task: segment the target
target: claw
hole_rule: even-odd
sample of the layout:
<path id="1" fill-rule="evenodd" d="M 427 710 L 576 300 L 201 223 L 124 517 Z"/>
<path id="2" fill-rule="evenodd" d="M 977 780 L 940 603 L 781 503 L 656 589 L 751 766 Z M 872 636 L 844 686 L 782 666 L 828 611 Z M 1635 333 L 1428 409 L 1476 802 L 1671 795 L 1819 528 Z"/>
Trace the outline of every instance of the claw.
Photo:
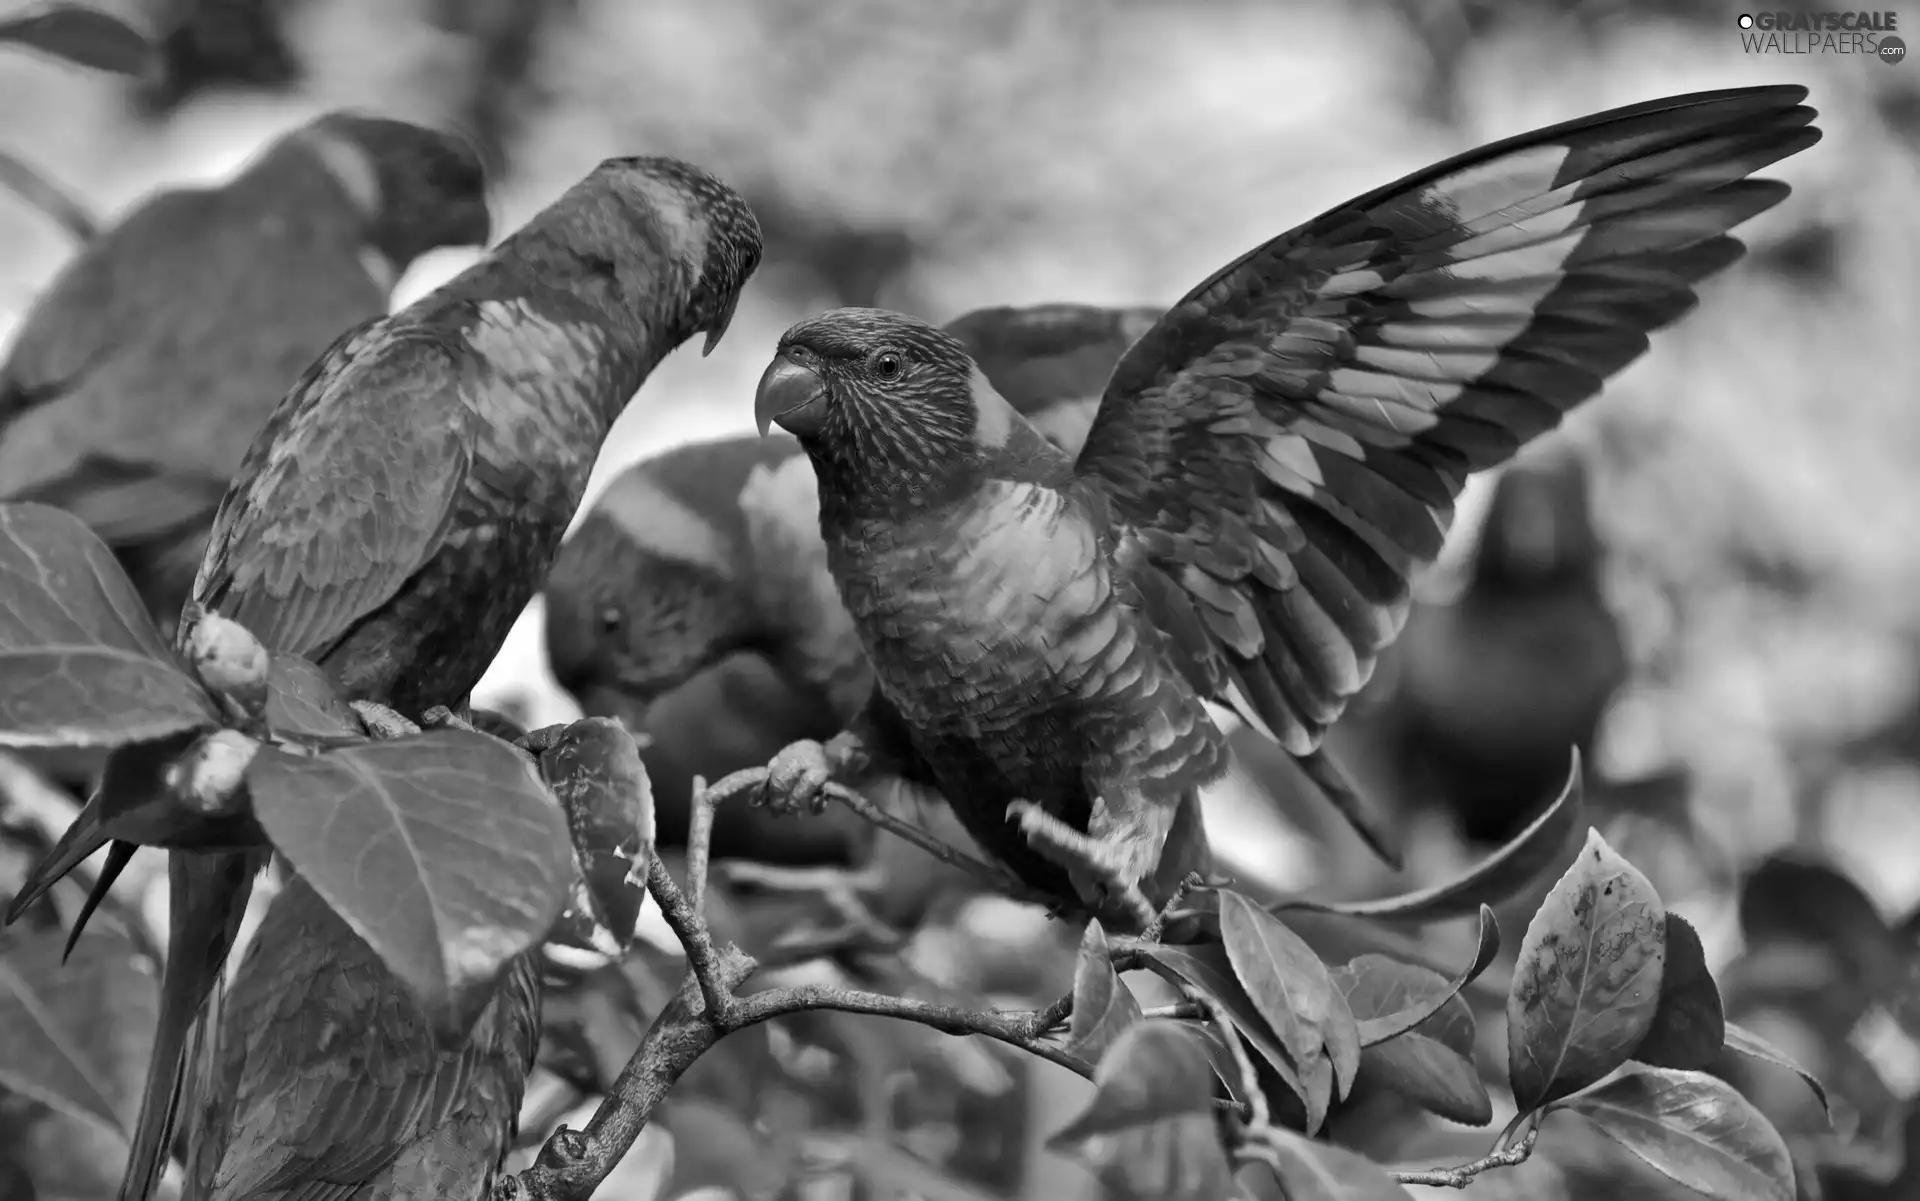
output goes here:
<path id="1" fill-rule="evenodd" d="M 1030 801 L 1016 799 L 1007 806 L 1008 817 L 1016 821 L 1034 849 L 1066 869 L 1077 890 L 1095 914 L 1133 930 L 1148 928 L 1158 914 L 1138 885 L 1144 873 L 1138 868 L 1136 852 L 1126 844 L 1101 840 L 1077 829 Z"/>
<path id="2" fill-rule="evenodd" d="M 792 814 L 804 811 L 816 814 L 823 812 L 827 802 L 826 787 L 834 780 L 834 766 L 827 747 L 815 741 L 803 740 L 791 744 L 778 753 L 768 765 L 767 778 L 756 801 L 781 814 Z"/>
<path id="3" fill-rule="evenodd" d="M 405 737 L 420 733 L 420 727 L 389 707 L 372 701 L 356 700 L 349 703 L 367 730 L 377 738 L 390 739 Z"/>
<path id="4" fill-rule="evenodd" d="M 479 732 L 473 723 L 457 714 L 446 706 L 434 706 L 422 714 L 420 725 L 422 729 L 451 728 L 472 733 Z"/>

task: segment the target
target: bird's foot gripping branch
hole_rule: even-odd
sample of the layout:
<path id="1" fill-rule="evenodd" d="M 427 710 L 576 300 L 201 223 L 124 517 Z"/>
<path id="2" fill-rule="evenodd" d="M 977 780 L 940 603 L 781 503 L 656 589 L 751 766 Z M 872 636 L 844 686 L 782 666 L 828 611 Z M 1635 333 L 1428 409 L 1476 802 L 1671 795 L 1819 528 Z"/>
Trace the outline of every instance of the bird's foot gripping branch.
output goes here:
<path id="1" fill-rule="evenodd" d="M 556 935 L 621 954 L 637 918 L 642 880 L 686 954 L 687 972 L 583 1130 L 558 1128 L 529 1169 L 494 1183 L 495 1198 L 587 1198 L 618 1164 L 682 1074 L 725 1035 L 789 1015 L 826 1009 L 913 1022 L 950 1035 L 982 1035 L 1092 1079 L 1094 1095 L 1050 1140 L 1128 1196 L 1227 1197 L 1267 1173 L 1293 1195 L 1397 1196 L 1405 1183 L 1461 1187 L 1551 1144 L 1553 1114 L 1575 1112 L 1668 1176 L 1720 1198 L 1792 1198 L 1793 1169 L 1782 1138 L 1738 1092 L 1705 1070 L 1731 1051 L 1793 1068 L 1782 1054 L 1725 1019 L 1697 937 L 1636 870 L 1582 824 L 1577 764 L 1562 795 L 1510 844 L 1458 879 L 1400 897 L 1343 906 L 1205 887 L 1181 887 L 1138 937 L 1110 937 L 1098 921 L 1086 923 L 1070 992 L 1035 1010 L 973 1007 L 815 983 L 742 991 L 761 964 L 737 945 L 717 941 L 706 913 L 712 816 L 717 805 L 765 791 L 769 772 L 746 771 L 698 791 L 683 880 L 649 852 L 651 798 L 631 741 L 615 723 L 594 720 L 534 732 L 511 745 L 443 714 L 407 717 L 344 704 L 310 663 L 262 652 L 243 629 L 202 617 L 177 656 L 161 639 L 105 548 L 73 518 L 43 506 L 0 506 L 0 583 L 14 603 L 0 617 L 0 746 L 93 747 L 108 763 L 90 828 L 69 832 L 16 900 L 17 913 L 90 850 L 118 838 L 184 853 L 271 845 L 380 957 L 445 1033 L 490 1002 L 507 962 Z M 1392 1168 L 1315 1137 L 1362 1074 L 1431 1111 L 1467 1124 L 1490 1124 L 1494 1103 L 1475 1065 L 1475 1000 L 1492 991 L 1509 1027 L 1506 1081 L 1517 1112 L 1483 1156 L 1457 1166 Z M 1472 958 L 1448 972 L 1378 953 L 1330 966 L 1301 934 L 1300 911 L 1351 921 L 1477 922 Z M 1493 989 L 1484 975 L 1501 943 L 1489 906 L 1555 869 L 1563 870 L 1521 939 L 1510 985 Z M 1006 876 L 889 815 L 857 792 L 824 782 L 819 794 L 1003 889 Z M 1161 978 L 1180 999 L 1143 1009 L 1122 977 L 1140 971 Z M 608 937 L 576 940 L 569 919 Z M 420 897 L 433 897 L 432 921 L 418 921 Z"/>

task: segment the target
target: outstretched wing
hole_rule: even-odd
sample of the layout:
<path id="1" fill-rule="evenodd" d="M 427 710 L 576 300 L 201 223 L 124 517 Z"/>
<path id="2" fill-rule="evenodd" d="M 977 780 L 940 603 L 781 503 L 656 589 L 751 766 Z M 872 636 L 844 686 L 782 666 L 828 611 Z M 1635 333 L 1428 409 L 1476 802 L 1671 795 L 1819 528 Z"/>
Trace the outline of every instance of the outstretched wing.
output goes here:
<path id="1" fill-rule="evenodd" d="M 218 512 L 194 587 L 194 599 L 246 625 L 267 647 L 318 660 L 357 624 L 394 596 L 430 559 L 444 539 L 470 467 L 471 434 L 459 393 L 458 334 L 430 326 L 396 328 L 388 321 L 373 321 L 345 334 L 302 377 L 255 440 Z"/>
<path id="2" fill-rule="evenodd" d="M 1726 231 L 1785 198 L 1787 186 L 1747 176 L 1818 141 L 1802 86 L 1697 93 L 1617 109 L 1482 147 L 1342 205 L 1243 256 L 1190 292 L 1122 358 L 1075 468 L 1081 481 L 1102 490 L 1131 534 L 1143 591 L 1196 684 L 1299 755 L 1310 755 L 1406 620 L 1411 572 L 1436 557 L 1467 474 L 1505 460 L 1648 348 L 1648 333 L 1677 319 L 1697 301 L 1692 287 L 1745 251 Z"/>
<path id="3" fill-rule="evenodd" d="M 1026 306 L 998 306 L 968 311 L 947 324 L 945 330 L 961 341 L 991 386 L 1047 438 L 1070 454 L 1076 454 L 1097 411 L 1103 391 L 1125 351 L 1163 315 L 1160 307 L 1107 307 L 1074 303 L 1049 303 Z"/>

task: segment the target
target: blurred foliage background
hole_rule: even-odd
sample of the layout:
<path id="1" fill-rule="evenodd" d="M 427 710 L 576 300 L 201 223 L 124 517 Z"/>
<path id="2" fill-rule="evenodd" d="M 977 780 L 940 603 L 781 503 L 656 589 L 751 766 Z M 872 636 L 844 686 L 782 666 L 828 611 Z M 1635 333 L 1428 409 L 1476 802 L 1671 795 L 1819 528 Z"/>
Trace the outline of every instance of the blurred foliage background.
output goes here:
<path id="1" fill-rule="evenodd" d="M 1541 452 L 1578 452 L 1591 474 L 1591 520 L 1605 554 L 1600 591 L 1622 634 L 1629 672 L 1602 719 L 1590 762 L 1606 779 L 1683 781 L 1613 815 L 1607 834 L 1701 930 L 1715 971 L 1754 960 L 1737 880 L 1783 849 L 1836 864 L 1887 923 L 1900 923 L 1920 891 L 1920 537 L 1920 408 L 1909 400 L 1920 364 L 1919 65 L 1840 55 L 1758 56 L 1743 52 L 1732 2 L 1446 0 L 812 0 L 105 0 L 167 41 L 166 76 L 141 86 L 16 54 L 0 61 L 0 149 L 31 163 L 106 218 L 156 186 L 224 177 L 272 137 L 329 108 L 356 106 L 463 130 L 481 142 L 494 170 L 496 229 L 511 229 L 606 155 L 663 152 L 697 160 L 746 193 L 764 225 L 769 253 L 725 342 L 709 361 L 684 348 L 657 372 L 614 432 L 594 487 L 632 460 L 682 441 L 750 429 L 749 396 L 775 337 L 801 314 L 838 304 L 882 304 L 943 321 L 974 305 L 1033 302 L 1169 303 L 1215 266 L 1338 201 L 1465 148 L 1551 122 L 1668 93 L 1759 83 L 1808 84 L 1826 140 L 1767 173 L 1793 183 L 1793 199 L 1741 229 L 1753 252 Z M 0 339 L 73 247 L 56 224 L 0 195 Z M 538 725 L 572 709 L 544 672 L 537 614 L 528 615 L 475 700 L 519 707 Z M 1345 840 L 1336 855 L 1285 830 L 1262 827 L 1253 856 L 1284 884 L 1353 893 L 1371 885 Z M 1895 1026 L 1840 1023 L 1891 1098 L 1920 1090 L 1920 1052 Z M 1428 594 L 1439 604 L 1459 595 L 1490 487 L 1477 480 Z M 471 256 L 441 253 L 415 266 L 395 297 L 402 304 L 458 271 Z M 1409 795 L 1420 787 L 1367 763 L 1365 710 L 1341 736 L 1369 780 Z M 1419 840 L 1420 870 L 1438 871 L 1469 852 L 1441 836 Z M 1527 687 L 1551 690 L 1563 665 L 1549 657 Z"/>

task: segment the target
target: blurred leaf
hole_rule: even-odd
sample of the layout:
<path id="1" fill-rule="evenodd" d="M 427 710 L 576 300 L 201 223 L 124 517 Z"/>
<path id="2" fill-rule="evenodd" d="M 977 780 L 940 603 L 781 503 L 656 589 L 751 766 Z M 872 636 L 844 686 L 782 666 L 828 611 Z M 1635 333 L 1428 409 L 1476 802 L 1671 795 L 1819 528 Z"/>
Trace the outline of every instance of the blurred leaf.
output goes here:
<path id="1" fill-rule="evenodd" d="M 856 1168 L 860 1178 L 883 1196 L 913 1197 L 922 1201 L 999 1201 L 998 1194 L 986 1192 L 900 1147 L 878 1138 L 853 1136 L 844 1138 L 816 1136 L 810 1140 L 816 1150 L 823 1150 L 840 1157 L 841 1161 Z"/>
<path id="2" fill-rule="evenodd" d="M 1583 850 L 1542 903 L 1523 939 L 1507 1004 L 1510 1079 L 1517 1105 L 1526 1112 L 1592 1084 L 1627 1061 L 1647 1032 L 1656 1010 L 1664 955 L 1664 905 L 1644 876 L 1614 852 L 1591 828 Z"/>
<path id="3" fill-rule="evenodd" d="M 69 1115 L 90 1121 L 124 1140 L 137 1110 L 158 1012 L 158 986 L 150 966 L 122 925 L 107 919 L 95 926 L 95 935 L 77 947 L 71 959 L 62 965 L 64 937 L 57 928 L 22 927 L 0 936 L 0 1084 Z"/>
<path id="4" fill-rule="evenodd" d="M 1800 1076 L 1812 1090 L 1831 1120 L 1832 1108 L 1825 1087 L 1817 1078 L 1783 1052 L 1754 1032 L 1729 1021 L 1724 1023 L 1726 1049 L 1786 1069 Z"/>
<path id="5" fill-rule="evenodd" d="M 1726 1040 L 1726 1024 L 1720 992 L 1708 969 L 1699 936 L 1685 919 L 1669 911 L 1665 916 L 1665 957 L 1657 1007 L 1649 1030 L 1632 1057 L 1645 1064 L 1676 1069 L 1706 1069 L 1719 1058 Z"/>
<path id="6" fill-rule="evenodd" d="M 661 1108 L 660 1121 L 673 1138 L 673 1167 L 660 1196 L 678 1197 L 702 1188 L 727 1189 L 747 1201 L 773 1197 L 793 1174 L 792 1152 L 785 1153 L 731 1112 L 710 1101 L 696 1098 L 677 1098 Z"/>
<path id="7" fill-rule="evenodd" d="M 1323 1124 L 1330 1103 L 1333 1083 L 1330 1064 L 1317 1073 L 1310 1069 L 1306 1080 L 1277 1040 L 1268 1022 L 1235 975 L 1224 946 L 1197 944 L 1183 948 L 1154 944 L 1143 949 L 1154 972 L 1178 986 L 1188 986 L 1220 1003 L 1235 1027 L 1289 1089 L 1302 1099 L 1310 1132 Z M 1324 1065 L 1326 1060 L 1317 1049 L 1309 1065 Z"/>
<path id="8" fill-rule="evenodd" d="M 143 79 L 159 66 L 158 49 L 144 34 L 118 18 L 101 11 L 76 4 L 53 3 L 0 20 L 0 43 L 13 43 L 85 67 Z"/>
<path id="9" fill-rule="evenodd" d="M 306 659 L 286 653 L 272 652 L 270 657 L 269 692 L 265 713 L 269 729 L 278 736 L 323 740 L 347 739 L 365 742 L 366 733 L 356 714 L 339 695 L 332 683 L 321 669 Z"/>
<path id="10" fill-rule="evenodd" d="M 263 747 L 247 771 L 256 817 L 281 855 L 414 992 L 445 1038 L 462 1036 L 491 998 L 493 982 L 504 965 L 542 940 L 566 902 L 575 875 L 567 822 L 520 752 L 496 739 L 455 729 L 437 729 L 414 736 L 301 756 Z"/>
<path id="11" fill-rule="evenodd" d="M 1222 937 L 1235 974 L 1295 1065 L 1308 1065 L 1326 1048 L 1342 1097 L 1349 1091 L 1358 1067 L 1360 1047 L 1356 1022 L 1320 958 L 1281 921 L 1236 892 L 1220 893 Z"/>
<path id="12" fill-rule="evenodd" d="M 1356 1152 L 1307 1139 L 1290 1131 L 1276 1129 L 1262 1134 L 1261 1143 L 1273 1153 L 1269 1164 L 1283 1187 L 1289 1201 L 1411 1201 L 1411 1195 L 1380 1166 Z"/>
<path id="13" fill-rule="evenodd" d="M 11 154 L 0 150 L 0 186 L 12 192 L 28 205 L 54 221 L 78 242 L 85 243 L 97 233 L 97 222 L 85 208 L 32 166 Z"/>
<path id="14" fill-rule="evenodd" d="M 1107 940 L 1099 921 L 1089 921 L 1082 938 L 1077 956 L 1070 1021 L 1069 1051 L 1096 1065 L 1120 1033 L 1142 1019 L 1138 1002 L 1113 969 Z"/>
<path id="15" fill-rule="evenodd" d="M 1187 1115 L 1158 1121 L 1122 1134 L 1096 1136 L 1085 1141 L 1074 1157 L 1095 1175 L 1104 1188 L 1103 1201 L 1219 1201 L 1236 1197 L 1232 1167 L 1212 1116 Z"/>
<path id="16" fill-rule="evenodd" d="M 1484 971 L 1498 953 L 1500 943 L 1498 925 L 1490 908 L 1481 906 L 1475 957 L 1453 981 L 1429 969 L 1373 953 L 1362 955 L 1329 973 L 1355 1015 L 1361 1048 L 1385 1041 L 1418 1025 L 1438 1011 Z"/>
<path id="17" fill-rule="evenodd" d="M 619 722 L 606 718 L 588 718 L 572 723 L 539 757 L 541 775 L 567 815 L 574 850 L 594 920 L 612 933 L 621 949 L 630 947 L 646 895 L 644 880 L 654 842 L 655 828 L 652 789 L 634 740 Z"/>
<path id="18" fill-rule="evenodd" d="M 1555 1108 L 1577 1112 L 1667 1178 L 1719 1201 L 1792 1201 L 1795 1195 L 1793 1168 L 1786 1144 L 1766 1118 L 1727 1083 L 1705 1073 L 1637 1067 L 1603 1085 L 1559 1103 Z"/>
<path id="19" fill-rule="evenodd" d="M 0 504 L 0 586 L 9 600 L 0 610 L 0 746 L 113 746 L 215 724 L 214 710 L 203 689 L 178 666 L 139 598 L 109 550 L 83 522 L 64 511 L 40 504 Z"/>
<path id="20" fill-rule="evenodd" d="M 116 1196 L 127 1156 L 125 1138 L 90 1121 L 78 1119 L 58 1111 L 45 1111 L 25 1132 L 14 1148 L 33 1177 L 35 1201 L 101 1201 Z M 155 1195 L 158 1201 L 167 1201 L 169 1194 L 165 1188 Z M 0 1193 L 10 1201 L 17 1201 L 12 1193 Z"/>
<path id="21" fill-rule="evenodd" d="M 1300 908 L 1352 916 L 1427 922 L 1435 922 L 1470 915 L 1485 905 L 1502 901 L 1526 888 L 1559 859 L 1582 818 L 1583 807 L 1579 757 L 1576 752 L 1566 785 L 1552 804 L 1523 831 L 1477 866 L 1454 881 L 1399 896 L 1356 902 L 1330 903 L 1298 898 L 1282 901 L 1275 909 Z"/>
<path id="22" fill-rule="evenodd" d="M 1806 852 L 1772 856 L 1753 870 L 1742 886 L 1739 908 L 1741 929 L 1750 947 L 1782 939 L 1791 939 L 1821 947 L 1839 956 L 1851 979 L 1838 983 L 1871 1000 L 1890 1000 L 1904 990 L 1906 969 L 1914 958 L 1913 950 L 1898 937 L 1859 885 L 1832 867 L 1798 858 Z M 1808 981 L 1808 988 L 1831 988 L 1832 981 Z"/>
<path id="23" fill-rule="evenodd" d="M 1085 1111 L 1048 1139 L 1047 1146 L 1058 1151 L 1098 1135 L 1124 1133 L 1163 1119 L 1187 1115 L 1202 1115 L 1212 1122 L 1212 1073 L 1202 1041 L 1190 1030 L 1174 1022 L 1144 1022 L 1124 1030 L 1094 1070 L 1095 1094 Z"/>

